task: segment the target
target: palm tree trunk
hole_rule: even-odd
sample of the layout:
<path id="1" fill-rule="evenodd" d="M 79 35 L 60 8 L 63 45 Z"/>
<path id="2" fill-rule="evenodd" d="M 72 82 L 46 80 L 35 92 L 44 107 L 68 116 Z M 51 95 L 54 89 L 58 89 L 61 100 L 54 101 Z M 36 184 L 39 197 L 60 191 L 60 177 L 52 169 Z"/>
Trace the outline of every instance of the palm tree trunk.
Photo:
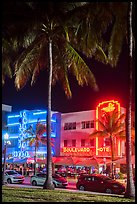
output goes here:
<path id="1" fill-rule="evenodd" d="M 36 173 L 36 145 L 35 143 L 35 147 L 34 160 L 34 176 Z"/>
<path id="2" fill-rule="evenodd" d="M 111 152 L 112 166 L 112 179 L 114 179 L 114 154 L 113 141 L 112 136 L 110 136 L 111 148 Z"/>
<path id="3" fill-rule="evenodd" d="M 132 31 L 132 2 L 130 2 L 129 5 L 129 10 L 128 27 L 129 45 L 129 84 L 127 92 L 128 93 L 127 98 L 126 116 L 126 154 L 127 172 L 127 184 L 126 188 L 125 197 L 126 197 L 130 198 L 135 197 L 135 188 L 133 180 L 132 163 L 131 159 L 132 153 L 131 133 L 131 116 L 132 98 L 132 52 L 133 48 Z"/>
<path id="4" fill-rule="evenodd" d="M 50 189 L 50 190 L 54 189 L 54 186 L 52 180 L 52 161 L 51 144 L 51 94 L 52 78 L 52 68 L 53 70 L 52 63 L 52 41 L 53 40 L 49 39 L 49 52 L 50 66 L 49 77 L 48 94 L 48 102 L 47 119 L 47 177 L 43 187 L 43 189 Z"/>
<path id="5" fill-rule="evenodd" d="M 4 179 L 4 175 L 6 168 L 6 154 L 7 144 L 5 144 L 4 147 L 4 161 L 3 165 L 2 178 L 2 185 L 6 184 L 5 183 Z"/>

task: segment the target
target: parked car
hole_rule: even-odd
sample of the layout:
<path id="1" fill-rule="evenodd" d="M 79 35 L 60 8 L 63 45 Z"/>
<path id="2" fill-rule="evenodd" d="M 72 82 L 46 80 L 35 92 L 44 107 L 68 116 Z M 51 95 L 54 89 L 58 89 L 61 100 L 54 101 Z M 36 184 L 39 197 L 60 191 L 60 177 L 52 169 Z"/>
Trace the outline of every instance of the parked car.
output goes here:
<path id="1" fill-rule="evenodd" d="M 100 174 L 84 174 L 80 176 L 79 175 L 76 185 L 77 189 L 82 190 L 98 192 L 112 193 L 117 194 L 123 194 L 125 191 L 125 186 L 119 182 L 108 177 Z"/>
<path id="2" fill-rule="evenodd" d="M 4 180 L 5 182 L 10 184 L 15 183 L 23 183 L 25 178 L 23 177 L 25 176 L 23 176 L 16 171 L 14 170 L 6 170 L 4 176 Z"/>
<path id="3" fill-rule="evenodd" d="M 30 183 L 34 186 L 40 185 L 44 185 L 44 183 L 46 179 L 46 174 L 44 173 L 38 173 L 35 175 L 31 176 L 30 181 Z M 53 183 L 55 187 L 66 187 L 68 185 L 68 181 L 66 180 L 67 179 L 57 174 L 55 174 L 51 177 L 53 178 Z"/>

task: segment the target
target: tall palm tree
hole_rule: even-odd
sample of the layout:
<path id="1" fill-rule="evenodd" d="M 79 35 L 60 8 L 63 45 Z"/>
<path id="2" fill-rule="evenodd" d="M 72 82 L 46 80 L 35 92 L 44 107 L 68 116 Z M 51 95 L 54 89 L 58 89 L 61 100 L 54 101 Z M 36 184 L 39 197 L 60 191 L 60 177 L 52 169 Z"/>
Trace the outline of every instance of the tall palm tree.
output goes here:
<path id="1" fill-rule="evenodd" d="M 125 123 L 124 118 L 125 120 L 125 114 L 118 115 L 120 114 L 115 110 L 114 111 L 108 112 L 104 112 L 104 113 L 98 121 L 99 126 L 99 130 L 96 130 L 92 133 L 90 134 L 90 138 L 98 136 L 97 137 L 109 138 L 110 142 L 111 151 L 112 167 L 112 178 L 114 178 L 114 170 L 115 150 L 115 139 L 119 137 L 123 139 L 125 136 Z"/>
<path id="2" fill-rule="evenodd" d="M 135 34 L 135 7 L 134 3 L 130 2 L 110 2 L 92 3 L 86 2 L 81 9 L 76 9 L 75 13 L 77 21 L 75 21 L 77 26 L 76 32 L 76 36 L 77 40 L 76 41 L 77 47 L 84 51 L 87 56 L 92 57 L 99 60 L 104 63 L 109 63 L 113 68 L 117 65 L 120 55 L 122 51 L 123 44 L 125 41 L 128 45 L 129 51 L 129 76 L 127 100 L 128 103 L 126 109 L 127 109 L 126 120 L 126 145 L 127 153 L 126 151 L 127 163 L 127 173 L 128 171 L 127 183 L 126 196 L 130 198 L 135 196 L 135 188 L 133 184 L 132 168 L 131 159 L 131 116 L 132 92 L 132 88 L 133 84 L 132 77 L 133 66 L 132 59 L 133 46 L 135 43 L 134 32 Z M 73 16 L 74 12 L 72 9 L 72 18 L 74 21 Z M 103 48 L 103 52 L 100 53 L 101 48 Z M 104 51 L 105 55 L 102 55 Z"/>
<path id="3" fill-rule="evenodd" d="M 126 117 L 126 153 L 127 171 L 127 185 L 126 189 L 125 196 L 126 197 L 130 198 L 135 197 L 135 188 L 133 180 L 133 173 L 131 160 L 132 150 L 131 133 L 131 123 L 132 105 L 132 85 L 133 71 L 132 73 L 133 67 L 132 59 L 133 47 L 133 32 L 132 34 L 133 19 L 132 14 L 133 16 L 133 3 L 131 2 L 129 2 L 128 7 L 128 32 L 129 50 L 129 75 L 128 82 L 129 84 L 127 92 L 128 92 L 127 99 L 127 103 L 126 112 L 127 110 Z"/>
<path id="4" fill-rule="evenodd" d="M 23 51 L 19 57 L 15 62 L 14 67 L 15 65 L 15 84 L 18 90 L 19 89 L 23 88 L 32 75 L 31 84 L 34 83 L 38 74 L 40 70 L 45 69 L 49 70 L 49 86 L 48 95 L 47 128 L 47 178 L 43 188 L 53 189 L 54 187 L 52 180 L 52 170 L 51 172 L 52 164 L 50 140 L 51 126 L 50 122 L 51 114 L 51 82 L 53 86 L 59 79 L 63 86 L 65 92 L 68 97 L 71 97 L 72 95 L 70 88 L 68 77 L 70 73 L 74 75 L 81 86 L 85 85 L 89 85 L 96 90 L 98 89 L 94 76 L 80 55 L 77 51 L 72 45 L 69 40 L 69 36 L 67 26 L 63 26 L 64 22 L 62 22 L 62 16 L 65 17 L 64 13 L 56 13 L 57 9 L 51 6 L 49 10 L 50 13 L 47 12 L 45 17 L 43 21 L 44 23 L 42 28 L 43 32 L 37 32 L 36 36 L 32 43 Z M 50 63 L 48 64 L 48 58 Z M 47 50 L 49 46 L 49 51 Z"/>

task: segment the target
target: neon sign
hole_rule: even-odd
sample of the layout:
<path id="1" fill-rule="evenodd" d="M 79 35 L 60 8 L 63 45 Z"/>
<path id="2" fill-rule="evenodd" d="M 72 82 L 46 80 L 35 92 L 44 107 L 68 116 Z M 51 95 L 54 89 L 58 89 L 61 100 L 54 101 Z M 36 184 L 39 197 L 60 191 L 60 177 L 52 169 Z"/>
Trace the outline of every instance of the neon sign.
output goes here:
<path id="1" fill-rule="evenodd" d="M 25 133 L 27 121 L 26 112 L 24 111 L 22 112 L 20 112 L 20 120 L 19 135 L 18 142 L 18 146 L 21 150 L 22 152 L 22 149 L 26 147 L 28 144 L 27 140 L 26 142 L 21 142 L 26 138 L 27 134 L 26 131 Z"/>
<path id="2" fill-rule="evenodd" d="M 106 112 L 110 112 L 114 110 L 115 109 L 114 104 L 110 103 L 108 103 L 108 106 L 101 109 L 102 110 L 104 110 Z"/>
<path id="3" fill-rule="evenodd" d="M 63 150 L 64 154 L 66 152 L 90 152 L 91 151 L 89 147 L 85 148 L 86 147 L 82 148 L 70 147 L 64 147 Z"/>
<path id="4" fill-rule="evenodd" d="M 120 115 L 120 103 L 118 101 L 110 100 L 108 101 L 104 101 L 98 104 L 98 106 L 96 108 L 96 130 L 100 130 L 100 126 L 99 122 L 98 122 L 103 115 L 105 110 L 105 112 L 111 112 L 115 110 L 118 112 L 118 118 Z M 102 152 L 109 152 L 107 148 L 106 150 L 106 146 L 105 149 L 103 149 L 104 147 L 99 148 L 98 146 L 99 144 L 98 137 L 96 137 L 96 155 L 97 155 Z"/>
<path id="5" fill-rule="evenodd" d="M 108 147 L 103 147 L 96 149 L 101 152 L 109 152 L 110 150 L 110 148 Z"/>
<path id="6" fill-rule="evenodd" d="M 30 155 L 28 151 L 15 151 L 13 152 L 12 153 L 12 157 L 17 158 L 15 157 L 20 157 L 18 158 L 23 157 L 30 157 Z"/>

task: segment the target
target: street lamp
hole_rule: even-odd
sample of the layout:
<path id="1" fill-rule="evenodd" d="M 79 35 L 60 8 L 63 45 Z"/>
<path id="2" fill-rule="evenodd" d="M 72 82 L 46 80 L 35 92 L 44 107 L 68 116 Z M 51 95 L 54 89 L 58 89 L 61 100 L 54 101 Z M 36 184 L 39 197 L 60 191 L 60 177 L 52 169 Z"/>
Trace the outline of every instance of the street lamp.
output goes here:
<path id="1" fill-rule="evenodd" d="M 4 163 L 2 175 L 2 185 L 4 185 L 4 175 L 6 168 L 6 155 L 7 149 L 7 145 L 10 145 L 12 143 L 7 139 L 9 139 L 9 135 L 10 134 L 6 133 L 4 135 L 4 153 L 3 151 L 4 155 Z"/>

